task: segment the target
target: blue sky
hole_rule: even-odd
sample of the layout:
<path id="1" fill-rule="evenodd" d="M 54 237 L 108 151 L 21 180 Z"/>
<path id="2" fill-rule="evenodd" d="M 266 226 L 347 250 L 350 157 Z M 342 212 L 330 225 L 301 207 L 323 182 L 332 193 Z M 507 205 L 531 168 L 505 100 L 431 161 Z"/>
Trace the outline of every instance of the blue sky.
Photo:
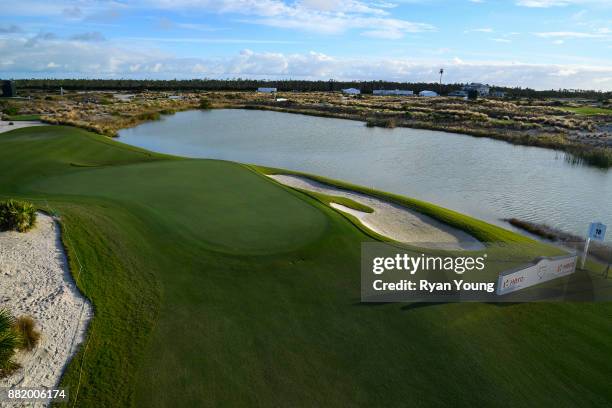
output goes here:
<path id="1" fill-rule="evenodd" d="M 501 85 L 547 88 L 582 88 L 612 90 L 612 0 L 348 0 L 159 0 L 109 1 L 105 0 L 57 1 L 26 0 L 11 2 L 0 0 L 3 4 L 0 22 L 0 77 L 203 78 L 231 78 L 380 79 L 410 81 L 436 81 L 438 68 L 445 67 L 445 82 L 478 81 Z"/>

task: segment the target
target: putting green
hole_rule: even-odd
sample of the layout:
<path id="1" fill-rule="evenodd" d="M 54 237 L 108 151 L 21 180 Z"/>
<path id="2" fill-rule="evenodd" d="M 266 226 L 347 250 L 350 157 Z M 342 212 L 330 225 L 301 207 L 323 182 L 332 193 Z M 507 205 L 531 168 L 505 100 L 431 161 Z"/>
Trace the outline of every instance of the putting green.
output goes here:
<path id="1" fill-rule="evenodd" d="M 262 177 L 234 163 L 218 161 L 192 160 L 175 160 L 122 166 L 114 166 L 83 170 L 63 176 L 52 177 L 29 184 L 25 189 L 33 193 L 56 194 L 96 197 L 127 203 L 138 211 L 159 219 L 182 236 L 177 239 L 203 244 L 212 249 L 242 254 L 267 253 L 296 249 L 318 238 L 325 231 L 327 219 L 319 210 Z"/>
<path id="2" fill-rule="evenodd" d="M 371 239 L 338 213 L 310 197 L 276 185 L 243 166 L 226 162 L 182 159 L 152 153 L 70 127 L 41 127 L 16 130 L 0 136 L 0 197 L 24 198 L 60 212 L 71 267 L 81 291 L 94 303 L 95 316 L 90 325 L 88 340 L 68 367 L 61 384 L 70 387 L 71 402 L 83 407 L 114 406 L 441 406 L 608 406 L 612 400 L 610 348 L 612 304 L 396 304 L 368 305 L 360 304 L 360 242 Z M 468 218 L 457 221 L 477 229 L 483 226 Z"/>

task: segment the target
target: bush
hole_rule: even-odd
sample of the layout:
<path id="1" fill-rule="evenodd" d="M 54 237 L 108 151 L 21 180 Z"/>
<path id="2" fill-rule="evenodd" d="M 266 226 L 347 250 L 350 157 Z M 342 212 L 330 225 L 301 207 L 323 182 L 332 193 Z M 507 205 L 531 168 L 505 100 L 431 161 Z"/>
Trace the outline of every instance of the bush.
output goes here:
<path id="1" fill-rule="evenodd" d="M 199 108 L 207 110 L 207 109 L 211 109 L 212 106 L 211 101 L 205 98 L 201 98 L 199 104 Z"/>
<path id="2" fill-rule="evenodd" d="M 4 108 L 3 113 L 10 116 L 17 115 L 19 111 L 17 107 L 13 106 L 6 106 L 8 107 Z"/>
<path id="3" fill-rule="evenodd" d="M 0 202 L 0 230 L 12 230 L 20 232 L 25 232 L 33 228 L 36 222 L 36 208 L 30 203 L 22 201 L 12 200 Z"/>
<path id="4" fill-rule="evenodd" d="M 38 343 L 40 339 L 40 332 L 34 329 L 35 323 L 32 317 L 28 316 L 22 316 L 17 318 L 14 325 L 15 329 L 21 338 L 21 348 L 30 351 L 34 349 Z"/>
<path id="5" fill-rule="evenodd" d="M 14 328 L 15 320 L 13 316 L 5 309 L 0 309 L 0 378 L 8 376 L 20 367 L 13 359 L 16 350 L 23 344 L 20 335 Z"/>

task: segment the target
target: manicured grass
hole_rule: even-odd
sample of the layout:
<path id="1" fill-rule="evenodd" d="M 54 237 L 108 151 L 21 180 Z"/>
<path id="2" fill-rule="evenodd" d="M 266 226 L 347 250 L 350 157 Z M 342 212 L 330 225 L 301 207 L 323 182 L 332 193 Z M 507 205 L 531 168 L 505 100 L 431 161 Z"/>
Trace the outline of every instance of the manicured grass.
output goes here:
<path id="1" fill-rule="evenodd" d="M 5 119 L 5 120 L 12 121 L 31 121 L 40 120 L 40 115 L 7 115 Z"/>
<path id="2" fill-rule="evenodd" d="M 585 106 L 583 107 L 564 107 L 559 109 L 567 111 L 573 112 L 580 115 L 590 116 L 601 115 L 612 115 L 612 108 L 604 108 Z"/>
<path id="3" fill-rule="evenodd" d="M 26 199 L 60 214 L 72 272 L 81 290 L 92 300 L 95 311 L 88 338 L 63 377 L 62 385 L 70 387 L 71 402 L 83 407 L 264 406 L 607 406 L 612 398 L 609 340 L 612 336 L 612 304 L 404 304 L 365 305 L 360 303 L 360 243 L 372 239 L 320 200 L 281 186 L 242 165 L 221 161 L 180 159 L 129 147 L 103 137 L 68 127 L 34 127 L 0 134 L 0 198 Z M 403 198 L 406 202 L 481 235 L 517 241 L 519 236 L 429 204 Z"/>

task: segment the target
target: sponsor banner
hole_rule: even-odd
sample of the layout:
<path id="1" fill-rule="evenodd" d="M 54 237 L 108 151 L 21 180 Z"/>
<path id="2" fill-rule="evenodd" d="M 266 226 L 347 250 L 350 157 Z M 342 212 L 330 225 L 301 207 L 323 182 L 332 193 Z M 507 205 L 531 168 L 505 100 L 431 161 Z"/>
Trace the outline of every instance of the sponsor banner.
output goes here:
<path id="1" fill-rule="evenodd" d="M 479 248 L 474 248 L 470 242 L 447 245 L 436 243 L 418 243 L 407 245 L 394 243 L 364 242 L 361 249 L 361 301 L 372 303 L 403 302 L 482 302 L 589 301 L 612 301 L 612 281 L 600 273 L 584 270 L 577 270 L 577 255 L 565 249 L 533 243 L 487 243 Z"/>
<path id="2" fill-rule="evenodd" d="M 577 265 L 577 255 L 569 255 L 551 258 L 543 258 L 528 266 L 517 270 L 504 272 L 500 274 L 497 287 L 497 295 L 504 295 L 561 277 L 569 275 L 574 273 Z"/>

